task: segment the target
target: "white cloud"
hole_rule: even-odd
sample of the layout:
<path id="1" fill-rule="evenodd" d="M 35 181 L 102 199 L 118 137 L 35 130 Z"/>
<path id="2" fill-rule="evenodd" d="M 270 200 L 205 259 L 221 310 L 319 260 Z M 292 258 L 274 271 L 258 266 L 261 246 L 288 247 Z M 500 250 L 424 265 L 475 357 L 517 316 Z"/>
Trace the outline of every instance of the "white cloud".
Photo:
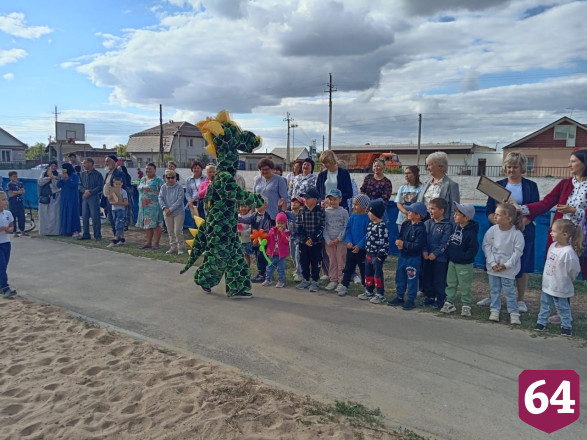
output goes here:
<path id="1" fill-rule="evenodd" d="M 14 78 L 14 74 L 12 73 L 7 73 L 3 75 L 3 78 L 7 81 L 12 81 Z"/>
<path id="2" fill-rule="evenodd" d="M 8 50 L 0 50 L 0 66 L 11 63 L 16 63 L 19 59 L 24 58 L 28 55 L 26 51 L 22 49 L 12 49 Z"/>
<path id="3" fill-rule="evenodd" d="M 577 37 L 584 28 L 583 17 L 587 16 L 587 2 L 576 1 L 508 0 L 478 1 L 439 0 L 435 2 L 392 0 L 315 2 L 308 0 L 268 0 L 263 2 L 227 1 L 167 0 L 175 7 L 184 8 L 179 14 L 158 8 L 159 26 L 125 30 L 119 35 L 102 33 L 107 52 L 69 62 L 99 86 L 111 88 L 111 104 L 153 109 L 160 103 L 175 110 L 173 119 L 195 121 L 225 108 L 237 115 L 251 112 L 274 122 L 253 127 L 251 118 L 242 121 L 246 129 L 256 128 L 270 146 L 285 144 L 283 116 L 289 111 L 296 120 L 296 143 L 318 140 L 327 132 L 328 108 L 326 86 L 329 71 L 335 76 L 333 144 L 416 141 L 418 112 L 424 114 L 423 140 L 430 141 L 459 140 L 490 144 L 552 122 L 571 107 L 587 115 L 585 83 L 561 69 L 569 69 L 584 73 L 587 62 L 587 39 Z"/>
<path id="4" fill-rule="evenodd" d="M 24 13 L 18 13 L 14 12 L 6 15 L 0 15 L 0 30 L 10 35 L 28 39 L 36 39 L 46 34 L 53 32 L 53 30 L 46 26 L 27 26 Z"/>

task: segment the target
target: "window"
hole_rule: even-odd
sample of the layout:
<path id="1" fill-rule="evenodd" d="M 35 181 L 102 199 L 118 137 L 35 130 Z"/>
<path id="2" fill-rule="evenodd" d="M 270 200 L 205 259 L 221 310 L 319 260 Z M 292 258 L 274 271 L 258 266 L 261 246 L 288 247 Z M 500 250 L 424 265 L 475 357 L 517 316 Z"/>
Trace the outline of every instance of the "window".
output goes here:
<path id="1" fill-rule="evenodd" d="M 193 147 L 193 139 L 190 138 L 188 141 L 188 145 L 189 147 Z"/>
<path id="2" fill-rule="evenodd" d="M 11 150 L 2 150 L 1 153 L 1 162 L 12 162 L 11 157 Z"/>
<path id="3" fill-rule="evenodd" d="M 575 147 L 575 143 L 576 127 L 575 125 L 557 125 L 554 129 L 554 140 L 566 140 L 566 147 Z"/>
<path id="4" fill-rule="evenodd" d="M 528 158 L 527 156 L 527 167 L 526 171 L 529 172 L 530 172 L 534 171 L 535 165 L 535 161 L 536 157 L 529 156 Z"/>

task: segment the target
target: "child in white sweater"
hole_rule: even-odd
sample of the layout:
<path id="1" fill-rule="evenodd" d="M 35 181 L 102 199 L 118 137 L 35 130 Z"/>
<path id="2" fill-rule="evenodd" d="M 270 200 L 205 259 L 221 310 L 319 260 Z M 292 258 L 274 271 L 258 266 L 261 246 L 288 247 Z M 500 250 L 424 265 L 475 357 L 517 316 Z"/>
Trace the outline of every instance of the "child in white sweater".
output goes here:
<path id="1" fill-rule="evenodd" d="M 487 272 L 489 277 L 491 303 L 489 320 L 498 322 L 500 318 L 501 301 L 500 293 L 502 289 L 506 302 L 511 324 L 521 324 L 517 301 L 515 278 L 520 269 L 520 261 L 524 247 L 524 238 L 522 232 L 524 228 L 523 217 L 512 204 L 499 204 L 494 215 L 495 224 L 488 230 L 484 237 L 482 247 L 485 255 Z"/>
<path id="2" fill-rule="evenodd" d="M 581 228 L 574 225 L 569 219 L 559 219 L 554 222 L 551 231 L 553 242 L 549 248 L 543 274 L 541 301 L 541 305 L 535 330 L 544 332 L 553 303 L 561 319 L 561 336 L 572 336 L 572 320 L 569 298 L 575 295 L 573 282 L 581 270 L 578 255 L 581 255 L 582 235 Z"/>

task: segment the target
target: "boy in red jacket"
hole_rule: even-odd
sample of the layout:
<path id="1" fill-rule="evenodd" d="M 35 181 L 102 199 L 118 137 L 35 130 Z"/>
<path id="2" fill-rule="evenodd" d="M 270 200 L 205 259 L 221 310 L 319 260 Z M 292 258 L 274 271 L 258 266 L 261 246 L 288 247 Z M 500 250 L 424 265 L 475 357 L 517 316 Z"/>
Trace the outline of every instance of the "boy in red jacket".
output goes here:
<path id="1" fill-rule="evenodd" d="M 278 271 L 278 281 L 275 287 L 280 288 L 285 287 L 285 259 L 290 253 L 289 246 L 291 232 L 286 230 L 287 218 L 285 212 L 279 212 L 276 217 L 276 226 L 272 227 L 268 233 L 266 251 L 267 254 L 271 260 L 271 264 L 267 265 L 266 277 L 261 286 L 270 286 L 272 283 L 272 279 L 276 266 Z"/>

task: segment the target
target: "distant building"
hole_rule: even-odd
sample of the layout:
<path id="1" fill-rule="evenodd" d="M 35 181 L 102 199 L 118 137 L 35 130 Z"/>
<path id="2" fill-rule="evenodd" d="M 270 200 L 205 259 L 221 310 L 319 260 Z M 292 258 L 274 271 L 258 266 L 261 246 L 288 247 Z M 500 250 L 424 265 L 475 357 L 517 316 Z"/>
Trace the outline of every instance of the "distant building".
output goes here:
<path id="1" fill-rule="evenodd" d="M 177 122 L 169 121 L 163 125 L 163 146 L 164 154 L 170 154 L 178 164 L 180 166 L 189 166 L 193 160 L 200 158 L 204 154 L 210 156 L 208 152 L 204 149 L 206 142 L 203 138 L 202 134 L 196 126 L 188 122 L 182 121 Z M 131 135 L 127 145 L 127 152 L 139 166 L 144 166 L 150 162 L 159 163 L 160 132 L 160 126 L 156 126 L 151 128 Z"/>
<path id="2" fill-rule="evenodd" d="M 0 163 L 5 164 L 23 164 L 27 161 L 25 156 L 28 146 L 0 127 Z"/>
<path id="3" fill-rule="evenodd" d="M 57 160 L 59 164 L 66 162 L 69 154 L 74 153 L 77 155 L 79 160 L 82 161 L 86 157 L 93 158 L 95 167 L 103 167 L 107 156 L 112 154 L 117 155 L 116 148 L 111 148 L 109 149 L 104 147 L 99 149 L 92 147 L 92 145 L 88 143 L 65 143 L 52 141 L 47 146 L 45 150 L 48 155 L 48 160 Z M 46 161 L 45 157 L 42 161 Z"/>
<path id="4" fill-rule="evenodd" d="M 332 146 L 332 150 L 338 158 L 344 160 L 348 163 L 354 163 L 355 161 L 352 155 L 357 153 L 384 152 L 392 152 L 398 155 L 403 167 L 410 165 L 419 165 L 422 171 L 425 172 L 425 160 L 428 155 L 437 151 L 443 151 L 448 155 L 449 163 L 449 174 L 480 175 L 500 173 L 502 162 L 502 154 L 494 148 L 471 143 L 441 143 L 437 144 L 420 144 L 420 160 L 417 164 L 418 148 L 415 144 L 354 145 Z M 494 173 L 488 173 L 490 166 Z"/>
<path id="5" fill-rule="evenodd" d="M 567 167 L 570 154 L 576 149 L 587 148 L 587 126 L 580 123 L 568 117 L 562 117 L 556 121 L 502 148 L 504 157 L 511 151 L 519 151 L 524 153 L 528 158 L 528 171 L 532 171 L 536 168 L 546 168 Z"/>
<path id="6" fill-rule="evenodd" d="M 267 158 L 273 161 L 276 166 L 279 165 L 284 171 L 285 167 L 285 160 L 281 157 L 276 155 L 272 152 L 268 153 L 260 153 L 239 153 L 240 169 L 250 171 L 256 171 L 258 162 L 262 159 Z"/>
<path id="7" fill-rule="evenodd" d="M 284 171 L 285 169 L 287 152 L 287 148 L 275 148 L 268 153 L 263 152 L 264 148 L 262 147 L 251 153 L 239 153 L 239 159 L 241 162 L 241 169 L 250 170 L 257 170 L 257 165 L 260 160 L 265 157 L 270 158 L 276 165 L 280 165 Z M 293 162 L 298 159 L 304 159 L 309 157 L 309 149 L 305 146 L 300 148 L 290 148 L 290 161 Z"/>

